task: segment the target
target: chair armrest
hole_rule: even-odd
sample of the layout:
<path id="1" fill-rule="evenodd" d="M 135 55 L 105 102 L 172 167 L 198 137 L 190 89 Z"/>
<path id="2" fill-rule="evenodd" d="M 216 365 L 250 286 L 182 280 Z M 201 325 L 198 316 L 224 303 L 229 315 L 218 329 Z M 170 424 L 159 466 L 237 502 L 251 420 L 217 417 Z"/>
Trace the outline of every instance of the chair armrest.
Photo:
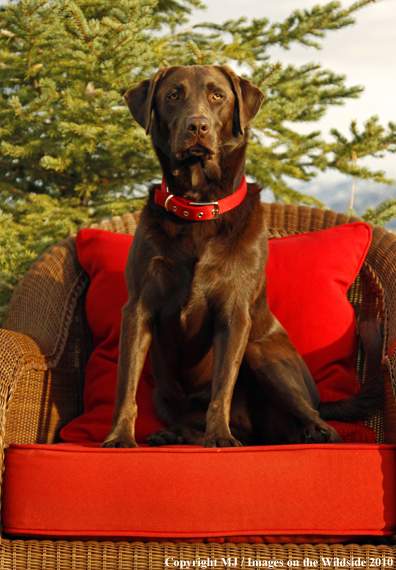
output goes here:
<path id="1" fill-rule="evenodd" d="M 43 360 L 42 365 L 47 369 L 56 366 L 63 351 L 76 304 L 89 279 L 78 260 L 75 242 L 75 236 L 72 235 L 53 246 L 34 263 L 22 279 L 13 296 L 3 325 L 4 329 L 13 331 L 27 336 L 36 344 Z"/>
<path id="2" fill-rule="evenodd" d="M 0 329 L 0 487 L 2 490 L 2 483 L 4 468 L 5 438 L 5 430 L 6 414 L 10 398 L 17 384 L 18 380 L 24 373 L 33 368 L 41 370 L 46 367 L 45 359 L 36 343 L 30 338 L 23 334 L 11 331 Z"/>
<path id="3" fill-rule="evenodd" d="M 384 404 L 384 414 L 385 442 L 390 443 L 396 443 L 396 236 L 380 227 L 372 226 L 373 234 L 372 243 L 365 261 L 365 267 L 370 271 L 372 278 L 371 286 L 380 292 L 377 310 L 384 325 L 384 340 L 382 366 L 384 374 L 385 393 Z"/>
<path id="4" fill-rule="evenodd" d="M 3 410 L 7 409 L 7 420 L 3 419 L 2 430 L 3 446 L 11 441 L 52 443 L 61 427 L 80 412 L 81 389 L 91 337 L 83 314 L 82 293 L 90 280 L 78 261 L 74 236 L 70 236 L 45 252 L 30 268 L 20 283 L 10 303 L 0 339 L 0 369 L 11 366 L 3 382 L 2 393 L 5 399 Z M 75 328 L 81 329 L 80 337 L 76 340 Z M 75 347 L 77 341 L 77 349 L 70 350 L 70 342 Z M 77 393 L 70 396 L 72 390 Z"/>
<path id="5" fill-rule="evenodd" d="M 396 379 L 396 236 L 382 228 L 371 225 L 373 233 L 372 242 L 365 261 L 365 266 L 371 271 L 373 279 L 375 283 L 382 295 L 382 307 L 378 307 L 379 312 L 381 313 L 384 321 L 384 356 L 391 373 L 392 380 Z"/>
<path id="6" fill-rule="evenodd" d="M 0 448 L 4 449 L 5 421 L 5 416 L 9 400 L 19 378 L 26 372 L 31 369 L 43 370 L 46 369 L 46 364 L 45 359 L 36 343 L 30 338 L 23 334 L 11 331 L 0 329 L 0 368 L 1 372 L 0 377 Z"/>

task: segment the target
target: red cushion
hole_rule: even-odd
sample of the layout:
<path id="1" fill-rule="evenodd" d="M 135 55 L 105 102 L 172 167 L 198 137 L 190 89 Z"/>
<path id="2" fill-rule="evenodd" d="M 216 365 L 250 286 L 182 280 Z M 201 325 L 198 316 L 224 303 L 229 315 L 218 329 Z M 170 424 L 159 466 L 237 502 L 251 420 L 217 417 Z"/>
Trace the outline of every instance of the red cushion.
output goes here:
<path id="1" fill-rule="evenodd" d="M 353 309 L 346 297 L 346 291 L 356 277 L 369 248 L 371 237 L 371 228 L 365 223 L 354 223 L 314 232 L 269 241 L 268 283 L 267 290 L 270 308 L 285 327 L 298 350 L 305 360 L 317 384 L 322 401 L 336 400 L 354 394 L 359 388 L 354 369 L 356 350 L 356 323 Z M 80 262 L 91 278 L 86 305 L 87 318 L 94 337 L 95 349 L 87 366 L 84 396 L 84 414 L 67 425 L 61 432 L 62 440 L 70 442 L 104 441 L 110 428 L 115 393 L 121 314 L 121 309 L 128 298 L 124 273 L 132 236 L 85 228 L 77 234 L 76 244 Z M 152 400 L 153 385 L 147 361 L 137 392 L 138 414 L 136 425 L 136 438 L 138 443 L 162 426 L 156 417 Z M 336 427 L 344 441 L 375 442 L 375 431 L 360 425 L 343 424 L 337 421 Z"/>
<path id="2" fill-rule="evenodd" d="M 127 449 L 111 449 L 89 448 L 71 444 L 49 445 L 21 445 L 11 444 L 5 456 L 3 519 L 4 531 L 13 535 L 55 537 L 105 538 L 174 537 L 179 538 L 284 536 L 293 534 L 310 535 L 334 536 L 391 535 L 396 533 L 396 446 L 371 444 L 296 445 L 209 449 L 191 446 Z"/>
<path id="3" fill-rule="evenodd" d="M 346 297 L 347 290 L 356 278 L 366 256 L 371 240 L 371 228 L 365 223 L 354 223 L 317 232 L 313 232 L 270 241 L 270 248 L 267 269 L 267 292 L 270 309 L 286 329 L 292 341 L 304 359 L 317 384 L 322 401 L 334 401 L 353 395 L 359 388 L 354 369 L 357 344 L 355 313 Z"/>

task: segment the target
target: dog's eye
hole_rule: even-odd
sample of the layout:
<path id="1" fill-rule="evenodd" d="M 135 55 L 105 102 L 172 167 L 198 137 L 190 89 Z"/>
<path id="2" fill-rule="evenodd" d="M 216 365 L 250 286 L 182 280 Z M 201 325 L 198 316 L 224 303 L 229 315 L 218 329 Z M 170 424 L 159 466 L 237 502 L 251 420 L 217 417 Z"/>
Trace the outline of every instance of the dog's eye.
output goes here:
<path id="1" fill-rule="evenodd" d="M 213 95 L 213 99 L 218 100 L 222 99 L 224 97 L 219 93 L 214 93 Z"/>
<path id="2" fill-rule="evenodd" d="M 180 97 L 179 96 L 177 92 L 174 92 L 170 94 L 169 97 L 172 100 L 176 100 Z"/>

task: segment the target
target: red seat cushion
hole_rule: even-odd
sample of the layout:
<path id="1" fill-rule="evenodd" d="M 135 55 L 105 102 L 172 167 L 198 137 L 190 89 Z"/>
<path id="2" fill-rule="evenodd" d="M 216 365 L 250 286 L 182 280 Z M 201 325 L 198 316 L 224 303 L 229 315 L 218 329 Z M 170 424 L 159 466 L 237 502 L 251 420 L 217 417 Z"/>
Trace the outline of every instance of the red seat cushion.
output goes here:
<path id="1" fill-rule="evenodd" d="M 161 538 L 246 537 L 301 535 L 302 539 L 320 536 L 322 542 L 330 535 L 341 540 L 346 536 L 391 535 L 396 532 L 396 446 L 371 444 L 290 445 L 280 446 L 209 449 L 191 446 L 127 449 L 89 448 L 70 444 L 48 445 L 12 445 L 6 453 L 5 462 L 3 517 L 4 531 L 13 535 L 82 538 Z"/>
<path id="2" fill-rule="evenodd" d="M 267 290 L 270 308 L 287 330 L 296 347 L 305 360 L 317 384 L 322 401 L 337 400 L 354 394 L 359 388 L 354 369 L 357 342 L 354 310 L 346 297 L 346 291 L 357 276 L 370 245 L 371 228 L 365 223 L 353 223 L 324 230 L 269 241 L 269 260 L 266 272 L 268 280 Z M 84 395 L 84 414 L 62 429 L 61 438 L 68 442 L 102 442 L 110 430 L 116 384 L 118 351 L 122 307 L 127 299 L 124 271 L 133 236 L 85 228 L 77 234 L 76 244 L 80 262 L 91 278 L 86 304 L 87 318 L 94 337 L 95 349 L 87 365 Z M 138 414 L 136 425 L 136 438 L 138 443 L 163 426 L 156 417 L 152 399 L 154 386 L 148 361 L 146 363 L 137 392 Z M 337 421 L 336 427 L 344 441 L 375 442 L 375 432 L 363 425 L 343 424 Z"/>

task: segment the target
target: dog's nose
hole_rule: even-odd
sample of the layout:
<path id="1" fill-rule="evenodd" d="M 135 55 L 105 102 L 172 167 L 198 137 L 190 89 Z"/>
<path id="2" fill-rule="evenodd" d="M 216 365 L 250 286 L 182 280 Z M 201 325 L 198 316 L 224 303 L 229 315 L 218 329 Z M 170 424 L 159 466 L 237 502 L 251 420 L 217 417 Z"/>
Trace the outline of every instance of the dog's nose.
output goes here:
<path id="1" fill-rule="evenodd" d="M 193 117 L 187 120 L 186 124 L 187 130 L 196 135 L 201 135 L 205 136 L 210 130 L 210 125 L 209 121 L 206 117 L 201 116 L 197 117 Z"/>

